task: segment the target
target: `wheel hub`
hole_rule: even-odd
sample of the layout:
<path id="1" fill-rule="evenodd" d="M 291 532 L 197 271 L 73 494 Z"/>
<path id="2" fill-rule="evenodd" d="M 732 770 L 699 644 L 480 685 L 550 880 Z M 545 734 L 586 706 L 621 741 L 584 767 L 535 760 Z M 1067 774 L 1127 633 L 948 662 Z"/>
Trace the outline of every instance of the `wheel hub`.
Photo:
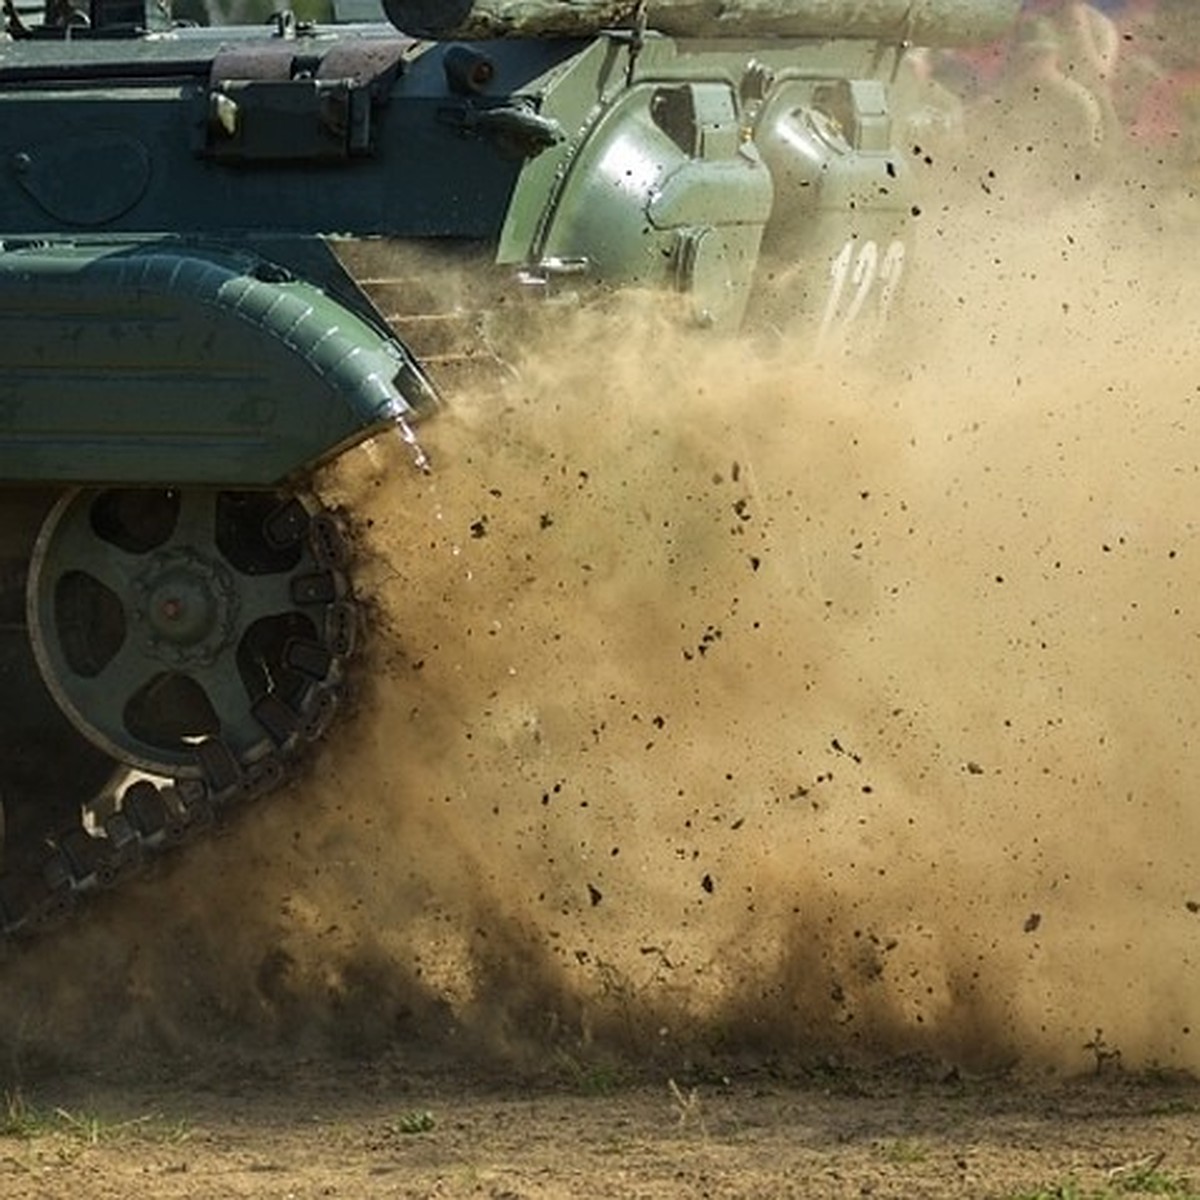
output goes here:
<path id="1" fill-rule="evenodd" d="M 132 583 L 136 602 L 133 613 L 135 624 L 142 632 L 145 648 L 150 655 L 169 664 L 210 663 L 232 642 L 237 626 L 238 601 L 236 585 L 231 573 L 223 565 L 189 549 L 159 551 Z"/>

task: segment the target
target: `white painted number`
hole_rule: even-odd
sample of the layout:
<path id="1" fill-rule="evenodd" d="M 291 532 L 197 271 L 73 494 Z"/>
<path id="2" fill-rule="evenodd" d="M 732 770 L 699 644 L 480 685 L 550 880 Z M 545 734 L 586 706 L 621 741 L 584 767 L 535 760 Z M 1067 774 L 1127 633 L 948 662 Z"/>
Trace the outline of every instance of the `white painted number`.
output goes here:
<path id="1" fill-rule="evenodd" d="M 818 334 L 818 345 L 849 345 L 852 336 L 868 342 L 875 338 L 894 304 L 904 270 L 906 248 L 902 241 L 893 239 L 881 257 L 878 243 L 873 240 L 859 241 L 849 238 L 830 264 L 831 285 Z"/>

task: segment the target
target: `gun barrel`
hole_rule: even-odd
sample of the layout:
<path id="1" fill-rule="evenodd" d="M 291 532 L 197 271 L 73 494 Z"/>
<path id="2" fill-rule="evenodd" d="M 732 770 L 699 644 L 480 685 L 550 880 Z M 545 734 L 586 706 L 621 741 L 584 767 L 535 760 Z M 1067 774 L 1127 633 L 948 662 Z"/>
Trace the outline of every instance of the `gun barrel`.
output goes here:
<path id="1" fill-rule="evenodd" d="M 984 43 L 1002 37 L 1014 22 L 1021 0 L 649 0 L 645 13 L 647 28 L 679 38 L 858 38 L 919 45 L 959 45 Z M 389 20 L 407 34 L 425 38 L 486 39 L 501 37 L 589 37 L 602 30 L 632 26 L 638 19 L 639 0 L 384 0 Z"/>

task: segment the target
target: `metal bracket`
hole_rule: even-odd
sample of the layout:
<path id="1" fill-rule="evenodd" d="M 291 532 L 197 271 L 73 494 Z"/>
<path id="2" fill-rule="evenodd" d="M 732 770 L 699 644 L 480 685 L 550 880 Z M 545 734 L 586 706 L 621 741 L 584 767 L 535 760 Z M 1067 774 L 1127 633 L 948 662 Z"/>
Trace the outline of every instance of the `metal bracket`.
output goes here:
<path id="1" fill-rule="evenodd" d="M 467 105 L 439 110 L 439 120 L 456 127 L 465 134 L 482 134 L 495 142 L 501 151 L 513 157 L 531 159 L 564 139 L 565 133 L 557 120 L 540 115 L 530 102 L 519 101 L 513 104 L 486 108 Z"/>

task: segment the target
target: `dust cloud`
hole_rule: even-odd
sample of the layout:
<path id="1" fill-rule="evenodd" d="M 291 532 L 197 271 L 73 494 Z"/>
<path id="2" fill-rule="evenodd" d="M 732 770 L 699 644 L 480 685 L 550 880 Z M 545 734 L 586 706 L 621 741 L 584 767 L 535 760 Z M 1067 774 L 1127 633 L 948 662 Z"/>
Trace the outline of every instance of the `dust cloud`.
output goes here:
<path id="1" fill-rule="evenodd" d="M 401 444 L 384 439 L 343 459 L 321 488 L 359 518 L 360 581 L 374 624 L 355 712 L 301 782 L 180 861 L 4 967 L 5 1055 L 16 1064 L 141 1048 L 199 1056 L 230 1042 L 382 1056 L 398 1047 L 457 1056 L 659 1056 L 675 1063 L 740 1052 L 790 1061 L 871 1061 L 913 1053 L 965 1067 L 1016 1064 L 1083 1070 L 1117 1050 L 1126 1065 L 1200 1066 L 1197 677 L 1200 672 L 1200 543 L 1194 499 L 1200 468 L 1200 373 L 1193 233 L 1166 228 L 1144 197 L 1104 193 L 1043 206 L 1036 221 L 996 196 L 948 201 L 922 215 L 923 267 L 910 281 L 910 323 L 875 357 L 813 359 L 767 337 L 731 345 L 676 332 L 651 303 L 622 323 L 565 307 L 506 382 L 463 394 L 421 433 L 435 469 L 421 477 Z"/>

